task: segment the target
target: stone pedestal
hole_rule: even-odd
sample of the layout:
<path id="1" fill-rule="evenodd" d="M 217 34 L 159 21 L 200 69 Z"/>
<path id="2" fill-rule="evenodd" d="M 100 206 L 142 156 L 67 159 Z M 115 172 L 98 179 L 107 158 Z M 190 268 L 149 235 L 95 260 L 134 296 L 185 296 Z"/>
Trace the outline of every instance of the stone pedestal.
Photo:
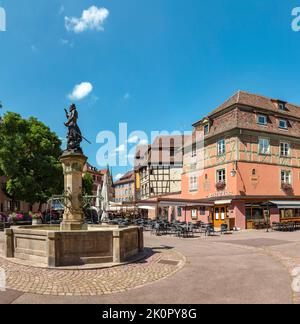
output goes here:
<path id="1" fill-rule="evenodd" d="M 88 158 L 81 153 L 76 153 L 69 151 L 65 151 L 61 157 L 60 160 L 63 166 L 64 174 L 64 188 L 66 197 L 66 204 L 65 211 L 63 217 L 63 221 L 61 224 L 61 231 L 69 231 L 84 230 L 84 214 L 82 208 L 82 180 L 83 168 Z"/>

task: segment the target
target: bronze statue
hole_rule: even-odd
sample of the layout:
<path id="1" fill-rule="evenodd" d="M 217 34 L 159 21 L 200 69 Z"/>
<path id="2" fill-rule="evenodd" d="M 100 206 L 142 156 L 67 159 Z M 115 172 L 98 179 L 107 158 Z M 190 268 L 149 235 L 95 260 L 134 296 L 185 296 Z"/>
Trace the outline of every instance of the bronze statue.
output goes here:
<path id="1" fill-rule="evenodd" d="M 68 127 L 67 144 L 67 150 L 69 150 L 75 152 L 83 153 L 82 152 L 80 145 L 83 139 L 83 137 L 80 129 L 77 123 L 78 117 L 78 112 L 75 104 L 72 104 L 69 109 L 69 113 L 65 108 L 66 116 L 68 120 L 65 124 L 66 127 Z"/>

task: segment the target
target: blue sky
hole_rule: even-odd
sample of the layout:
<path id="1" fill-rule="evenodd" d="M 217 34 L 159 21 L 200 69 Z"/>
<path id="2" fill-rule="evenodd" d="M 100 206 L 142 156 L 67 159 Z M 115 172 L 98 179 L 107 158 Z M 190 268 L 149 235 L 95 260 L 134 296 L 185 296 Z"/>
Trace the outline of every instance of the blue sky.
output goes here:
<path id="1" fill-rule="evenodd" d="M 282 99 L 300 104 L 300 34 L 291 30 L 292 8 L 300 6 L 300 0 L 291 1 L 275 0 L 217 0 L 213 1 L 199 0 L 43 0 L 0 0 L 0 6 L 5 9 L 7 17 L 7 32 L 0 32 L 0 97 L 7 110 L 19 112 L 26 117 L 34 115 L 51 127 L 60 137 L 65 137 L 63 109 L 71 103 L 68 97 L 75 85 L 88 81 L 93 87 L 92 93 L 77 103 L 80 115 L 80 126 L 85 136 L 92 141 L 92 145 L 84 144 L 84 150 L 91 163 L 96 165 L 96 153 L 100 146 L 96 142 L 96 136 L 102 129 L 117 132 L 119 122 L 128 122 L 128 131 L 143 130 L 148 133 L 155 130 L 191 130 L 191 125 L 220 104 L 239 89 Z M 66 28 L 65 17 L 81 17 L 82 12 L 92 6 L 108 9 L 108 15 L 98 29 L 86 28 L 82 33 Z M 116 167 L 114 173 L 124 173 L 128 169 Z"/>

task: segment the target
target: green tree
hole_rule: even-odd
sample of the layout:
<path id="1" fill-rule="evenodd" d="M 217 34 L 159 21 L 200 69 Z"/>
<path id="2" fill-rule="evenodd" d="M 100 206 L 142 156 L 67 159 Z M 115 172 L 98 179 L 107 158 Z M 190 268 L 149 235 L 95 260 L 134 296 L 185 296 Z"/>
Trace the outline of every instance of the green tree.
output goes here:
<path id="1" fill-rule="evenodd" d="M 90 173 L 85 173 L 83 177 L 83 194 L 86 195 L 92 195 L 93 193 L 93 179 Z"/>
<path id="2" fill-rule="evenodd" d="M 62 167 L 59 158 L 61 154 L 61 142 L 55 133 L 50 130 L 46 125 L 32 117 L 28 119 L 24 119 L 18 114 L 9 112 L 6 113 L 0 126 L 0 174 L 5 175 L 7 179 L 5 191 L 15 200 L 19 200 L 24 201 L 30 204 L 39 203 L 45 203 L 54 194 L 60 194 L 63 190 L 63 176 Z"/>

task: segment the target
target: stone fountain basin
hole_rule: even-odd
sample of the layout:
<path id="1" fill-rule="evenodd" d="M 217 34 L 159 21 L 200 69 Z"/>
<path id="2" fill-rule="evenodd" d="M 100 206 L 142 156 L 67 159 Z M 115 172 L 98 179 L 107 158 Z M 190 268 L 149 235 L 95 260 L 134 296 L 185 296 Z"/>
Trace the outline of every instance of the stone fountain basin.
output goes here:
<path id="1" fill-rule="evenodd" d="M 39 225 L 35 226 L 25 226 L 13 227 L 5 231 L 5 256 L 8 258 L 13 258 L 17 260 L 29 261 L 34 264 L 41 266 L 54 267 L 80 266 L 85 265 L 111 263 L 119 264 L 127 261 L 144 250 L 143 230 L 141 227 L 133 226 L 126 227 L 105 225 L 103 226 L 95 225 L 87 226 L 86 230 L 72 231 L 61 231 L 59 226 Z"/>

